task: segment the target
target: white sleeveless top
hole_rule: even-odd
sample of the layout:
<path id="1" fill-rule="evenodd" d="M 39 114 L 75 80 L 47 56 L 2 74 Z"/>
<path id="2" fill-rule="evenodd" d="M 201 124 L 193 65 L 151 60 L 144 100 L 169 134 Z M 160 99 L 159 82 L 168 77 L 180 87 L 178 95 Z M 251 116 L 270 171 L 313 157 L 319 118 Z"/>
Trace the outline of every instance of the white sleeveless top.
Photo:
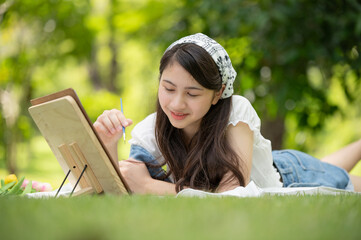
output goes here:
<path id="1" fill-rule="evenodd" d="M 282 184 L 280 180 L 280 176 L 273 164 L 271 142 L 263 137 L 260 132 L 260 128 L 261 124 L 260 119 L 249 101 L 244 97 L 237 95 L 232 95 L 232 108 L 230 118 L 228 124 L 237 125 L 238 122 L 242 122 L 246 123 L 254 134 L 253 155 L 251 174 L 251 180 L 255 182 L 260 188 L 273 187 L 282 187 Z M 164 162 L 164 159 L 157 145 L 155 137 L 155 123 L 156 113 L 153 113 L 135 126 L 132 132 L 132 139 L 128 142 L 131 144 L 141 146 L 146 150 L 160 163 Z"/>

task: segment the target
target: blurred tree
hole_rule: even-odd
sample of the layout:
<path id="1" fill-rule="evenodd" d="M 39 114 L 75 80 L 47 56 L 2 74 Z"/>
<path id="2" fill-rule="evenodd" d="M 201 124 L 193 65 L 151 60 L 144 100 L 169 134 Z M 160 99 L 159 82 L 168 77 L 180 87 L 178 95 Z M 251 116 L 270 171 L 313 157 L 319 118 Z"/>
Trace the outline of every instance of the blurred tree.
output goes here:
<path id="1" fill-rule="evenodd" d="M 0 26 L 2 34 L 0 52 L 1 61 L 0 68 L 1 104 L 1 136 L 5 147 L 3 159 L 5 159 L 8 171 L 16 173 L 16 145 L 20 141 L 29 139 L 32 122 L 28 116 L 29 100 L 34 97 L 34 91 L 45 92 L 34 80 L 33 74 L 44 66 L 50 66 L 48 71 L 54 76 L 61 74 L 62 69 L 66 62 L 74 58 L 79 65 L 85 62 L 88 66 L 91 82 L 95 88 L 105 88 L 112 91 L 117 90 L 113 81 L 119 68 L 113 63 L 108 69 L 100 71 L 100 64 L 94 60 L 97 55 L 99 47 L 96 37 L 97 30 L 101 30 L 104 26 L 94 24 L 94 15 L 92 6 L 88 0 L 64 1 L 53 0 L 44 2 L 32 1 L 16 1 L 8 0 L 2 2 L 0 6 Z M 112 49 L 111 54 L 113 54 L 112 61 L 116 61 L 117 53 L 112 33 L 107 40 L 109 45 Z M 10 111 L 6 109 L 15 109 L 19 111 Z M 107 23 L 106 19 L 99 23 Z M 109 3 L 114 4 L 115 0 Z"/>
<path id="2" fill-rule="evenodd" d="M 197 32 L 202 32 L 218 40 L 228 51 L 238 73 L 237 81 L 238 91 L 250 99 L 261 116 L 263 123 L 262 130 L 265 136 L 271 140 L 275 149 L 281 148 L 285 129 L 285 118 L 293 113 L 299 121 L 299 129 L 305 128 L 316 130 L 321 128 L 326 118 L 334 114 L 338 109 L 327 97 L 328 89 L 336 65 L 345 66 L 344 71 L 339 78 L 348 99 L 352 101 L 358 93 L 360 88 L 361 60 L 359 54 L 361 43 L 361 2 L 354 0 L 319 1 L 299 0 L 262 0 L 258 1 L 244 0 L 226 0 L 222 1 L 214 0 L 203 1 L 199 0 L 184 0 L 184 6 L 178 10 L 179 21 L 169 30 L 173 33 L 164 33 L 173 37 L 175 31 L 179 37 Z M 345 79 L 350 73 L 356 76 L 356 80 L 351 83 Z"/>
<path id="3" fill-rule="evenodd" d="M 119 94 L 126 84 L 120 80 L 122 67 L 120 61 L 122 57 L 122 46 L 125 41 L 138 39 L 142 41 L 143 35 L 137 33 L 150 34 L 140 31 L 147 22 L 158 21 L 168 9 L 175 8 L 163 1 L 155 1 L 79 0 L 71 1 L 65 0 L 33 1 L 27 0 L 21 1 L 7 0 L 0 2 L 0 100 L 0 137 L 4 143 L 0 147 L 0 159 L 4 159 L 9 172 L 16 172 L 17 146 L 18 142 L 27 141 L 32 136 L 31 127 L 33 123 L 28 114 L 29 100 L 40 95 L 70 87 L 58 81 L 69 63 L 78 66 L 78 70 L 85 66 L 92 89 L 98 90 L 102 89 Z M 115 99 L 102 91 L 103 99 Z M 101 97 L 98 93 L 92 96 Z"/>
<path id="4" fill-rule="evenodd" d="M 3 90 L 1 94 L 2 104 L 2 112 L 6 121 L 1 122 L 2 135 L 5 145 L 4 157 L 9 172 L 17 172 L 16 163 L 16 146 L 19 141 L 26 140 L 30 137 L 29 133 L 31 124 L 28 117 L 27 109 L 29 106 L 29 101 L 33 96 L 34 87 L 42 87 L 33 85 L 32 80 L 33 73 L 40 67 L 50 61 L 54 60 L 55 68 L 60 69 L 65 59 L 71 56 L 76 56 L 80 60 L 87 57 L 91 51 L 92 42 L 93 36 L 92 32 L 85 28 L 83 24 L 86 14 L 90 9 L 85 3 L 88 1 L 48 1 L 44 2 L 24 1 L 17 1 L 7 0 L 0 5 L 0 26 L 2 34 L 2 46 L 0 51 L 2 60 L 0 67 L 0 85 Z M 18 106 L 19 111 L 13 112 L 10 115 L 6 112 L 7 104 L 11 104 L 11 106 Z M 7 121 L 11 116 L 12 122 Z"/>

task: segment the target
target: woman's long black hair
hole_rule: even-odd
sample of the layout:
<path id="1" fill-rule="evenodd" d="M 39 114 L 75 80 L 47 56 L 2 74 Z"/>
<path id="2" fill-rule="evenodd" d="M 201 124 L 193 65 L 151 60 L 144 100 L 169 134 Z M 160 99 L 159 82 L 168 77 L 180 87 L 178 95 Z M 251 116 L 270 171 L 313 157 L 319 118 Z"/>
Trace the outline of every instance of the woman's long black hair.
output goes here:
<path id="1" fill-rule="evenodd" d="M 158 100 L 157 105 L 157 112 L 155 132 L 158 145 L 161 152 L 169 169 L 167 176 L 173 175 L 176 185 L 176 192 L 182 190 L 185 186 L 208 191 L 215 191 L 223 177 L 228 172 L 233 173 L 233 177 L 237 179 L 240 185 L 245 186 L 245 180 L 242 172 L 243 166 L 242 161 L 232 148 L 226 136 L 226 131 L 228 124 L 231 108 L 231 98 L 221 99 L 214 105 L 213 104 L 202 120 L 198 131 L 188 144 L 184 141 L 184 137 L 181 129 L 173 127 L 167 116 L 163 111 Z M 184 43 L 175 46 L 166 52 L 161 59 L 159 71 L 161 76 L 165 68 L 175 61 L 179 63 L 182 67 L 192 75 L 195 80 L 205 88 L 217 91 L 221 90 L 222 86 L 222 82 L 218 67 L 206 50 L 194 44 L 188 43 Z"/>

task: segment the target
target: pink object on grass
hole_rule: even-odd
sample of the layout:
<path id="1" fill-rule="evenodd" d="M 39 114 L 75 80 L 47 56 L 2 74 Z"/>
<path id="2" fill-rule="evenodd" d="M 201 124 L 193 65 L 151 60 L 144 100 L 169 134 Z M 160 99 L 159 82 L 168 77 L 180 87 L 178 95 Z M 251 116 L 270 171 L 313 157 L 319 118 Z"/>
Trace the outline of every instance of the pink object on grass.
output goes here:
<path id="1" fill-rule="evenodd" d="M 39 192 L 45 192 L 52 191 L 52 187 L 50 183 L 44 183 L 36 181 L 32 181 L 32 188 Z M 22 189 L 26 189 L 24 188 L 29 184 L 29 180 L 27 179 L 25 179 L 21 187 Z"/>
<path id="2" fill-rule="evenodd" d="M 29 181 L 30 180 L 25 179 L 22 184 L 21 187 L 23 189 L 28 185 Z"/>

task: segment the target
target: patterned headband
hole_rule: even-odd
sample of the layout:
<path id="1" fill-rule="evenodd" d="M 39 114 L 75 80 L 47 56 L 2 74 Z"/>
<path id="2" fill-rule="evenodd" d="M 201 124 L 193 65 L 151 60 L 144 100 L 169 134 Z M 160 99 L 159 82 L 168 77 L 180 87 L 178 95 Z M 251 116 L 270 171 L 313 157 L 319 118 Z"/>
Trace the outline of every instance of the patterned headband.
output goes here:
<path id="1" fill-rule="evenodd" d="M 178 44 L 187 43 L 193 43 L 201 47 L 207 51 L 211 56 L 217 65 L 222 79 L 222 84 L 226 85 L 221 97 L 222 99 L 227 98 L 232 96 L 233 92 L 233 83 L 235 79 L 237 74 L 234 69 L 232 65 L 231 61 L 225 49 L 218 43 L 216 41 L 201 33 L 196 34 L 184 37 L 171 44 L 166 51 L 170 50 L 173 47 Z"/>

